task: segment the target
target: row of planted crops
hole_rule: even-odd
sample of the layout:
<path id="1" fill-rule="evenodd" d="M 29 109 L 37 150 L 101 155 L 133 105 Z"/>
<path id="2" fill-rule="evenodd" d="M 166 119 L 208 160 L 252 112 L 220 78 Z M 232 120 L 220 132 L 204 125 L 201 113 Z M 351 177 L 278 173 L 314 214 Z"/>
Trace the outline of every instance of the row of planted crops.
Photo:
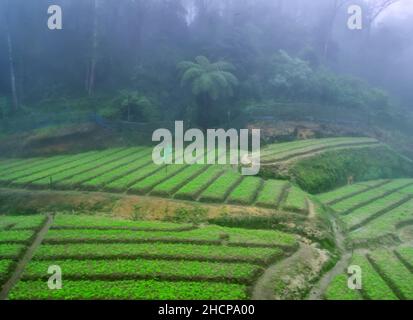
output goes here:
<path id="1" fill-rule="evenodd" d="M 135 148 L 123 148 L 95 151 L 74 155 L 57 156 L 45 159 L 3 160 L 0 164 L 0 185 L 38 189 L 75 190 L 86 190 L 103 191 L 167 197 L 195 201 L 259 206 L 269 208 L 280 208 L 305 214 L 308 210 L 307 194 L 286 181 L 270 180 L 265 181 L 258 177 L 243 177 L 237 169 L 222 165 L 157 165 L 152 162 L 152 149 L 141 147 Z"/>
<path id="2" fill-rule="evenodd" d="M 304 156 L 310 156 L 321 152 L 334 151 L 346 149 L 378 147 L 383 145 L 375 139 L 369 138 L 343 137 L 340 137 L 338 138 L 314 139 L 306 140 L 302 140 L 285 143 L 274 144 L 266 147 L 261 150 L 261 161 L 264 165 L 296 160 Z"/>
<path id="3" fill-rule="evenodd" d="M 360 267 L 362 271 L 361 276 L 361 290 L 357 290 L 349 289 L 348 283 L 349 275 L 344 273 L 335 277 L 331 283 L 324 297 L 331 300 L 360 300 L 364 299 L 371 300 L 413 300 L 413 248 L 404 246 L 393 250 L 381 249 L 375 250 L 367 254 L 357 253 L 353 255 L 350 265 Z"/>
<path id="4" fill-rule="evenodd" d="M 383 180 L 364 182 L 347 186 L 325 194 L 320 195 L 319 199 L 332 208 L 338 214 L 340 219 L 344 224 L 349 233 L 349 238 L 356 246 L 360 246 L 386 238 L 397 240 L 397 231 L 402 227 L 413 222 L 413 179 L 397 179 L 395 180 Z"/>
<path id="5" fill-rule="evenodd" d="M 335 211 L 349 233 L 349 246 L 355 249 L 349 265 L 361 267 L 362 290 L 353 290 L 348 287 L 349 274 L 345 273 L 339 275 L 333 279 L 325 295 L 326 299 L 340 299 L 359 300 L 363 299 L 380 300 L 413 299 L 413 249 L 409 243 L 404 243 L 399 237 L 399 229 L 413 223 L 413 179 L 398 179 L 396 180 L 383 180 L 364 182 L 344 187 L 319 196 L 320 200 L 331 207 Z"/>
<path id="6" fill-rule="evenodd" d="M 277 180 L 264 180 L 257 177 L 244 177 L 233 167 L 221 165 L 155 165 L 152 161 L 152 148 L 139 147 L 135 148 L 120 148 L 47 158 L 0 160 L 0 185 L 38 189 L 103 191 L 156 196 L 195 201 L 248 205 L 311 214 L 320 201 L 333 210 L 348 234 L 347 246 L 354 249 L 350 264 L 362 267 L 363 290 L 349 290 L 348 285 L 348 274 L 344 273 L 334 278 L 324 295 L 328 299 L 413 299 L 413 249 L 399 238 L 400 229 L 413 224 L 413 179 L 381 180 L 356 183 L 318 196 L 310 196 L 289 182 Z M 177 224 L 168 222 L 115 220 L 111 218 L 58 214 L 23 271 L 21 278 L 7 295 L 11 299 L 249 299 L 253 285 L 267 267 L 293 253 L 298 247 L 297 236 L 273 230 L 251 230 L 209 225 Z M 0 216 L 0 282 L 5 283 L 16 270 L 17 263 L 23 256 L 46 221 L 46 215 L 30 216 Z M 352 147 L 374 147 L 378 143 L 372 139 L 339 138 L 303 141 L 266 147 L 263 152 L 263 164 L 287 161 L 321 151 Z M 62 270 L 63 290 L 50 290 L 47 285 L 48 268 L 57 264 Z M 388 249 L 373 249 L 384 246 Z"/>
<path id="7" fill-rule="evenodd" d="M 268 265 L 292 253 L 298 247 L 295 236 L 277 231 L 251 230 L 221 227 L 212 225 L 200 226 L 162 222 L 133 222 L 101 217 L 57 215 L 39 247 L 35 251 L 33 257 L 25 268 L 21 278 L 9 293 L 8 298 L 14 299 L 246 299 L 250 297 L 251 286 Z M 1 216 L 0 221 L 2 227 L 0 231 L 2 278 L 3 282 L 11 276 L 18 260 L 33 240 L 34 235 L 45 220 L 44 215 L 25 217 L 15 217 Z M 63 290 L 50 290 L 47 284 L 49 266 L 58 266 L 62 269 Z M 20 227 L 13 219 L 25 221 Z"/>

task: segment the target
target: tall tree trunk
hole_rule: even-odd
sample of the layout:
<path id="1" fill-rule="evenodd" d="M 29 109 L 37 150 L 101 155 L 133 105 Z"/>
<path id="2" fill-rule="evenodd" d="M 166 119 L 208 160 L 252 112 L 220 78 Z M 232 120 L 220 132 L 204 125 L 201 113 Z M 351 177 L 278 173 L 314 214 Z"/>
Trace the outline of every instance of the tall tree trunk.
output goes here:
<path id="1" fill-rule="evenodd" d="M 97 18 L 98 4 L 99 0 L 94 0 L 94 10 L 93 14 L 94 18 L 93 26 L 92 45 L 92 53 L 88 74 L 87 90 L 89 96 L 92 96 L 94 92 L 95 86 L 96 67 L 97 61 L 98 36 L 98 16 Z"/>
<path id="2" fill-rule="evenodd" d="M 16 75 L 14 61 L 14 55 L 13 44 L 9 25 L 8 16 L 6 16 L 6 34 L 8 50 L 9 65 L 10 71 L 10 79 L 12 95 L 12 104 L 13 112 L 16 112 L 18 110 L 19 106 L 17 90 L 16 81 Z"/>

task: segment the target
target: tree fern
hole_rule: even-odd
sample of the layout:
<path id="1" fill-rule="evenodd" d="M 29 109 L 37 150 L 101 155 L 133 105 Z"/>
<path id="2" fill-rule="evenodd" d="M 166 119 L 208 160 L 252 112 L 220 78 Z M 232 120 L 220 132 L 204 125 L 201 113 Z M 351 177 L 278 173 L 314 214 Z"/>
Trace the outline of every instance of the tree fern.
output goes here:
<path id="1" fill-rule="evenodd" d="M 195 58 L 195 62 L 185 61 L 178 64 L 178 68 L 181 72 L 181 84 L 184 86 L 188 84 L 192 86 L 192 93 L 197 96 L 203 94 L 207 94 L 212 100 L 216 100 L 220 97 L 225 96 L 233 96 L 233 88 L 238 85 L 238 80 L 235 75 L 229 72 L 235 70 L 233 65 L 224 61 L 219 61 L 212 64 L 209 59 L 203 56 L 199 56 Z"/>

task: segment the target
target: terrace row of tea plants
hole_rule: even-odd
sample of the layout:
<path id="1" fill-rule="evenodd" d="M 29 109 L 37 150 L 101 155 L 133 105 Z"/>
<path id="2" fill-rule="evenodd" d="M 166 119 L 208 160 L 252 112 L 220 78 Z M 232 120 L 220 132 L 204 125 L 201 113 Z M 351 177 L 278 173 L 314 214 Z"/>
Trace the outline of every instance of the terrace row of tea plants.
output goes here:
<path id="1" fill-rule="evenodd" d="M 308 210 L 308 200 L 309 196 L 298 188 L 285 181 L 271 180 L 266 180 L 256 177 L 243 177 L 236 169 L 222 165 L 157 165 L 152 162 L 152 149 L 141 147 L 133 148 L 119 148 L 100 151 L 95 151 L 74 155 L 57 156 L 44 159 L 40 158 L 23 160 L 19 159 L 4 160 L 0 162 L 0 186 L 40 189 L 73 190 L 94 190 L 166 197 L 195 201 L 257 206 L 275 209 L 282 209 L 306 214 Z"/>
<path id="2" fill-rule="evenodd" d="M 250 297 L 251 286 L 268 265 L 293 253 L 299 247 L 296 236 L 278 231 L 237 229 L 211 225 L 201 226 L 151 221 L 126 221 L 103 217 L 66 215 L 58 214 L 54 219 L 53 223 L 31 260 L 26 266 L 21 278 L 9 293 L 8 299 L 246 299 Z M 0 261 L 3 282 L 9 277 L 18 259 L 33 239 L 33 235 L 45 221 L 45 215 L 26 217 L 0 216 L 0 243 L 2 255 Z M 63 279 L 63 290 L 50 290 L 47 285 L 48 269 L 52 264 L 61 267 Z"/>

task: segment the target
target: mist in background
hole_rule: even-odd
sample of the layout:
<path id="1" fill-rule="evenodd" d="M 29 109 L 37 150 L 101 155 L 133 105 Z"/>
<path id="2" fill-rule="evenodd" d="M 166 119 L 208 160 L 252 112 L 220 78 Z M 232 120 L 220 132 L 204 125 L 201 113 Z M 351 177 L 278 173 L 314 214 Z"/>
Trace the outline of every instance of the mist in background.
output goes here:
<path id="1" fill-rule="evenodd" d="M 413 1 L 363 0 L 124 0 L 117 1 L 106 0 L 0 0 L 0 99 L 3 109 L 36 110 L 46 105 L 57 107 L 64 104 L 66 108 L 96 108 L 124 90 L 133 92 L 142 109 L 157 109 L 147 118 L 183 118 L 199 100 L 190 87 L 182 85 L 177 65 L 183 61 L 193 61 L 196 56 L 206 56 L 211 62 L 224 61 L 231 64 L 238 83 L 234 91 L 220 100 L 218 108 L 223 108 L 226 116 L 240 107 L 264 101 L 322 101 L 326 106 L 336 103 L 320 88 L 316 98 L 311 95 L 311 87 L 301 93 L 277 75 L 296 71 L 279 70 L 288 61 L 292 69 L 307 73 L 298 63 L 303 62 L 313 70 L 330 72 L 336 75 L 357 77 L 384 91 L 392 103 L 402 109 L 412 110 L 413 106 L 413 44 Z M 53 3 L 63 8 L 63 30 L 48 30 L 47 25 L 47 9 Z M 358 3 L 363 9 L 363 30 L 349 30 L 347 7 Z M 285 93 L 290 89 L 295 94 Z M 316 79 L 329 77 L 323 75 Z M 344 86 L 340 81 L 338 87 Z"/>

